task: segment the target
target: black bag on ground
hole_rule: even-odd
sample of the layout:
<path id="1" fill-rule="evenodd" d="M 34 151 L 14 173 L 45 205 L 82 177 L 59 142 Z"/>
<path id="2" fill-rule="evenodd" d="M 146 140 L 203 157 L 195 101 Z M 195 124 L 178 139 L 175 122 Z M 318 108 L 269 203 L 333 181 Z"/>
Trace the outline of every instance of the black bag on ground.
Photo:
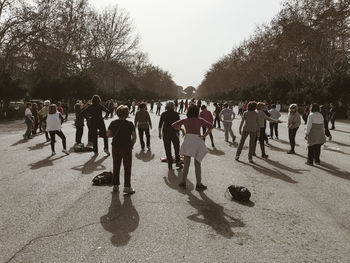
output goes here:
<path id="1" fill-rule="evenodd" d="M 234 200 L 241 202 L 249 202 L 250 196 L 251 198 L 251 194 L 250 192 L 246 187 L 234 185 L 232 185 L 228 187 L 228 189 Z"/>
<path id="2" fill-rule="evenodd" d="M 93 185 L 110 185 L 112 182 L 113 177 L 113 173 L 111 172 L 104 172 L 94 177 L 92 181 Z"/>

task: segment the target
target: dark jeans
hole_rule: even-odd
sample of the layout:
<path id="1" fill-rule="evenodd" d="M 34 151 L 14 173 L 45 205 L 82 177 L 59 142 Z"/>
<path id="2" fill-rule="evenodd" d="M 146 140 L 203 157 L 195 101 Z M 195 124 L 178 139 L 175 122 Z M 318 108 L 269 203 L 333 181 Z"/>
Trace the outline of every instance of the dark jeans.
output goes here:
<path id="1" fill-rule="evenodd" d="M 34 118 L 34 123 L 33 134 L 36 134 L 37 132 L 37 130 L 39 126 L 39 122 L 38 118 Z"/>
<path id="2" fill-rule="evenodd" d="M 33 124 L 31 120 L 29 120 L 26 116 L 25 122 L 27 126 L 27 129 L 24 135 L 25 136 L 28 138 L 31 136 L 32 132 Z"/>
<path id="3" fill-rule="evenodd" d="M 275 132 L 275 136 L 278 137 L 278 123 L 276 123 L 270 122 L 270 136 L 272 139 L 273 135 L 274 130 Z"/>
<path id="4" fill-rule="evenodd" d="M 211 140 L 212 145 L 214 145 L 213 136 L 211 131 L 209 134 L 209 136 Z M 204 127 L 203 125 L 202 130 L 204 135 L 205 134 L 207 130 L 207 127 Z"/>
<path id="5" fill-rule="evenodd" d="M 218 128 L 220 128 L 220 121 L 219 116 L 215 116 L 214 123 L 214 128 L 216 128 L 216 123 L 218 123 Z"/>
<path id="6" fill-rule="evenodd" d="M 77 126 L 76 129 L 76 133 L 75 140 L 77 144 L 81 144 L 82 143 L 81 141 L 83 134 L 84 127 L 82 126 Z"/>
<path id="7" fill-rule="evenodd" d="M 93 151 L 96 153 L 98 153 L 98 136 L 102 137 L 104 140 L 104 149 L 107 149 L 108 151 L 108 139 L 106 135 L 106 130 L 105 125 L 103 120 L 102 119 L 97 123 L 91 123 L 91 129 L 90 127 L 92 139 L 93 145 Z"/>
<path id="8" fill-rule="evenodd" d="M 146 143 L 147 147 L 150 147 L 150 132 L 149 128 L 138 128 L 139 135 L 141 147 L 143 150 L 145 147 L 145 145 L 143 137 L 144 133 L 145 133 L 146 137 Z"/>
<path id="9" fill-rule="evenodd" d="M 112 146 L 113 167 L 113 177 L 112 184 L 115 185 L 120 185 L 120 172 L 121 164 L 123 161 L 124 171 L 124 187 L 130 187 L 131 185 L 131 178 L 132 158 L 132 149 L 130 148 L 117 148 L 116 146 Z"/>
<path id="10" fill-rule="evenodd" d="M 321 145 L 322 144 L 315 144 L 317 145 L 309 146 L 308 149 L 308 161 L 309 163 L 313 163 L 314 159 L 316 163 L 317 162 L 321 162 L 320 161 Z"/>
<path id="11" fill-rule="evenodd" d="M 289 128 L 288 130 L 289 140 L 291 148 L 291 151 L 294 151 L 295 147 L 295 143 L 296 145 L 295 140 L 296 134 L 299 127 L 291 129 Z"/>
<path id="12" fill-rule="evenodd" d="M 333 118 L 330 120 L 332 127 L 331 128 L 332 130 L 335 129 L 335 118 Z"/>
<path id="13" fill-rule="evenodd" d="M 328 121 L 325 121 L 324 124 L 325 131 L 325 135 L 328 137 L 332 137 L 331 136 L 328 125 Z"/>
<path id="14" fill-rule="evenodd" d="M 66 138 L 62 131 L 49 131 L 51 139 L 51 148 L 52 152 L 55 152 L 55 135 L 57 134 L 62 140 L 63 149 L 66 149 Z"/>
<path id="15" fill-rule="evenodd" d="M 249 159 L 252 159 L 253 154 L 255 150 L 256 138 L 256 132 L 251 132 L 243 131 L 241 137 L 241 138 L 237 151 L 236 156 L 240 156 L 242 150 L 246 139 L 248 136 L 248 135 L 250 136 L 249 147 L 249 153 L 248 155 Z"/>
<path id="16" fill-rule="evenodd" d="M 260 135 L 255 141 L 255 145 L 254 149 L 256 149 L 256 145 L 258 140 L 259 142 L 262 156 L 265 156 L 266 155 L 265 151 L 265 147 L 264 143 L 267 138 L 265 131 L 265 128 L 260 128 Z"/>
<path id="17" fill-rule="evenodd" d="M 172 165 L 173 161 L 172 153 L 171 148 L 171 143 L 173 144 L 175 152 L 175 159 L 178 164 L 180 161 L 179 148 L 180 150 L 180 143 L 179 138 L 177 133 L 172 133 L 174 134 L 163 134 L 163 139 L 164 147 L 166 152 L 167 162 L 168 160 L 168 165 Z"/>
<path id="18" fill-rule="evenodd" d="M 159 107 L 157 107 L 156 111 L 156 115 L 160 115 L 160 111 L 162 109 Z"/>

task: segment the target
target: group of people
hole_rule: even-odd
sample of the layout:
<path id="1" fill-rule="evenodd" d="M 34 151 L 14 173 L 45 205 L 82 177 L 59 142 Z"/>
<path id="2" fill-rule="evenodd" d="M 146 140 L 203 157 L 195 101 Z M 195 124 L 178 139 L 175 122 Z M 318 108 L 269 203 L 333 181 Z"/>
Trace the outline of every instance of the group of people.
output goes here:
<path id="1" fill-rule="evenodd" d="M 232 129 L 232 123 L 236 116 L 231 105 L 227 103 L 222 104 L 214 103 L 215 109 L 212 114 L 200 100 L 196 101 L 193 99 L 182 103 L 175 100 L 166 103 L 164 112 L 160 114 L 158 127 L 159 137 L 163 142 L 169 170 L 173 168 L 174 162 L 177 168 L 183 169 L 182 178 L 179 187 L 186 188 L 186 181 L 191 160 L 192 157 L 194 161 L 196 180 L 196 190 L 201 191 L 207 188 L 202 182 L 201 171 L 201 163 L 208 151 L 204 141 L 209 134 L 212 147 L 215 147 L 212 131 L 217 125 L 220 129 L 220 122 L 224 125 L 225 141 L 229 142 L 229 135 L 233 143 L 236 138 Z M 116 108 L 117 119 L 112 121 L 106 130 L 104 120 L 115 108 L 115 104 L 111 100 L 108 105 L 114 104 L 109 109 L 103 105 L 99 96 L 95 94 L 89 102 L 77 101 L 75 108 L 76 144 L 80 146 L 84 128 L 85 118 L 88 128 L 88 145 L 92 144 L 94 153 L 98 155 L 98 137 L 102 137 L 104 141 L 104 150 L 106 154 L 110 155 L 108 148 L 108 137 L 112 138 L 113 176 L 113 191 L 119 191 L 120 179 L 120 170 L 122 162 L 124 167 L 124 193 L 131 194 L 135 192 L 131 185 L 132 151 L 137 139 L 136 130 L 137 127 L 142 150 L 151 149 L 150 132 L 152 128 L 152 121 L 145 102 L 139 103 L 135 115 L 134 122 L 127 120 L 129 116 L 135 109 L 132 104 L 128 105 L 123 104 Z M 269 158 L 264 147 L 267 140 L 266 129 L 266 122 L 270 121 L 270 139 L 274 135 L 278 140 L 278 125 L 281 121 L 280 107 L 262 102 L 250 101 L 247 105 L 247 110 L 243 112 L 240 124 L 238 129 L 241 136 L 238 146 L 235 159 L 239 161 L 245 141 L 249 135 L 249 143 L 248 160 L 253 164 L 253 157 L 257 156 L 256 151 L 257 142 L 259 142 L 262 158 Z M 325 143 L 328 126 L 328 121 L 324 118 L 322 107 L 315 103 L 310 106 L 305 132 L 305 138 L 308 143 L 308 165 L 320 164 L 321 145 Z M 62 113 L 57 105 L 45 101 L 43 108 L 38 111 L 44 121 L 45 131 L 47 140 L 51 142 L 52 155 L 55 155 L 55 134 L 62 139 L 63 153 L 69 154 L 66 148 L 66 139 L 61 126 L 63 120 Z M 291 149 L 286 153 L 295 155 L 295 138 L 301 123 L 301 118 L 296 104 L 292 104 L 289 108 L 287 125 Z M 28 128 L 24 136 L 30 136 L 31 127 L 34 125 L 32 104 L 28 103 L 25 115 Z M 185 105 L 188 104 L 186 111 L 187 118 L 180 120 L 181 104 Z M 184 139 L 180 147 L 180 131 Z M 153 100 L 150 106 L 151 113 L 153 111 Z M 171 155 L 174 148 L 175 156 Z M 144 134 L 146 138 L 144 142 Z"/>

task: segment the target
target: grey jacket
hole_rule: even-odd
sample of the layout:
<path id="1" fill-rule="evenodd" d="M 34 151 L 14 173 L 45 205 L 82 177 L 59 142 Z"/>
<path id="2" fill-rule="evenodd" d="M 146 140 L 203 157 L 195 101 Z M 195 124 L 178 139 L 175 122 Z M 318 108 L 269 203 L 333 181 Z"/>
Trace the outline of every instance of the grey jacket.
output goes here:
<path id="1" fill-rule="evenodd" d="M 299 113 L 298 112 L 292 113 L 289 112 L 288 115 L 288 128 L 293 129 L 298 128 L 301 124 L 301 117 Z"/>
<path id="2" fill-rule="evenodd" d="M 259 117 L 257 112 L 255 111 L 245 111 L 243 114 L 239 129 L 241 130 L 243 126 L 243 131 L 250 132 L 257 132 L 259 129 L 260 128 L 259 123 Z"/>

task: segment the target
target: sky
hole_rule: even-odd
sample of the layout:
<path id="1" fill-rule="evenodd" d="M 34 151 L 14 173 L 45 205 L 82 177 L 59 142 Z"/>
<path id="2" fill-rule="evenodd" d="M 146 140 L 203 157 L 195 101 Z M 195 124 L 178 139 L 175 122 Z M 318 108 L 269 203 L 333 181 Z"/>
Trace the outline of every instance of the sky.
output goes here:
<path id="1" fill-rule="evenodd" d="M 169 72 L 176 84 L 184 87 L 191 86 L 197 87 L 204 78 L 206 72 L 210 69 L 211 65 L 227 54 L 236 46 L 253 34 L 257 26 L 271 21 L 281 8 L 282 0 L 154 0 L 90 0 L 91 4 L 97 8 L 102 9 L 109 6 L 117 5 L 127 11 L 134 22 L 135 32 L 141 37 L 140 46 L 141 50 L 148 54 L 150 62 Z"/>

